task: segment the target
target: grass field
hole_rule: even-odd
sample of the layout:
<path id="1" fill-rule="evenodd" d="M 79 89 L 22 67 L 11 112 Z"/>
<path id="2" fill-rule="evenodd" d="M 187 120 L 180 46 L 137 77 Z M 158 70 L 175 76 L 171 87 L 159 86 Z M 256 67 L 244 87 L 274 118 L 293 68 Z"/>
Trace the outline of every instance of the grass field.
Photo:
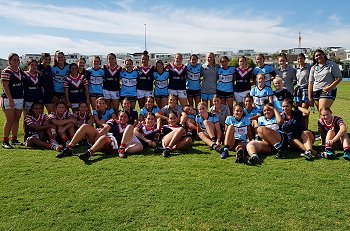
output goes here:
<path id="1" fill-rule="evenodd" d="M 123 159 L 112 156 L 97 155 L 91 158 L 91 165 L 86 165 L 75 156 L 63 159 L 56 159 L 54 151 L 19 148 L 11 150 L 0 149 L 0 230 L 350 230 L 350 163 L 340 158 L 332 161 L 323 159 L 309 162 L 299 157 L 298 153 L 289 152 L 287 159 L 276 160 L 271 157 L 266 157 L 263 165 L 258 167 L 234 164 L 232 156 L 225 160 L 221 160 L 218 154 L 210 151 L 197 141 L 191 150 L 166 159 L 149 151 Z M 349 117 L 350 108 L 349 104 L 350 82 L 340 84 L 338 91 L 338 96 L 333 108 L 334 113 L 343 117 L 346 123 L 350 124 Z M 312 114 L 310 125 L 312 130 L 316 130 L 316 114 Z M 0 113 L 0 124 L 4 123 L 4 115 Z"/>

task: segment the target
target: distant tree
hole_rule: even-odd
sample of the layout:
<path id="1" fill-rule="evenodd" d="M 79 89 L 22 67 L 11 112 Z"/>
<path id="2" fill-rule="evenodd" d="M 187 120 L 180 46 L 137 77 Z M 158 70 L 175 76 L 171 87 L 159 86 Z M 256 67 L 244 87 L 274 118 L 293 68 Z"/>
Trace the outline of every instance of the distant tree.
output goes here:
<path id="1" fill-rule="evenodd" d="M 278 52 L 276 52 L 271 55 L 272 59 L 273 60 L 277 60 L 280 53 Z"/>
<path id="2" fill-rule="evenodd" d="M 341 60 L 340 62 L 341 59 L 333 56 L 329 59 L 332 61 L 338 64 L 342 65 Z"/>
<path id="3" fill-rule="evenodd" d="M 239 66 L 238 63 L 239 57 L 235 57 L 231 59 L 229 63 L 230 66 L 238 67 Z M 247 66 L 253 68 L 256 66 L 256 65 L 253 60 L 253 59 L 246 57 L 247 61 Z"/>

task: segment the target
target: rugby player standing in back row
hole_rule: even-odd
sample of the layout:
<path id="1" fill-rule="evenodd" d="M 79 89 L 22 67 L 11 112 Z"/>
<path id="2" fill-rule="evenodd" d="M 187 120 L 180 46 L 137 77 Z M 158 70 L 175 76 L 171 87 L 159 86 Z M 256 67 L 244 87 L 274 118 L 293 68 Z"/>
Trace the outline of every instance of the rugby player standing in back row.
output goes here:
<path id="1" fill-rule="evenodd" d="M 214 53 L 210 52 L 206 54 L 206 63 L 202 65 L 202 71 L 201 76 L 203 76 L 202 83 L 201 94 L 201 98 L 202 102 L 205 102 L 208 106 L 209 107 L 208 101 L 210 101 L 210 106 L 213 106 L 213 98 L 216 93 L 217 81 L 217 70 L 219 67 L 219 65 L 215 63 L 215 58 Z"/>
<path id="2" fill-rule="evenodd" d="M 144 51 L 142 56 L 141 57 L 141 65 L 138 65 L 133 68 L 138 72 L 137 87 L 137 98 L 139 106 L 140 109 L 144 107 L 145 105 L 146 99 L 149 97 L 153 97 L 153 73 L 156 69 L 151 65 L 149 63 L 149 56 L 147 51 Z"/>
<path id="3" fill-rule="evenodd" d="M 167 67 L 166 69 L 169 70 L 170 77 L 169 78 L 169 82 L 168 89 L 169 95 L 172 94 L 176 96 L 179 100 L 182 107 L 188 104 L 186 88 L 186 84 L 187 68 L 182 62 L 183 58 L 182 54 L 178 53 L 175 56 L 175 58 L 174 62 L 170 63 Z"/>
<path id="4" fill-rule="evenodd" d="M 263 74 L 265 78 L 265 85 L 271 87 L 271 82 L 276 75 L 276 73 L 273 67 L 270 65 L 265 64 L 265 58 L 263 54 L 261 53 L 260 53 L 256 55 L 256 64 L 257 66 L 255 67 L 253 72 L 255 76 L 259 74 Z"/>

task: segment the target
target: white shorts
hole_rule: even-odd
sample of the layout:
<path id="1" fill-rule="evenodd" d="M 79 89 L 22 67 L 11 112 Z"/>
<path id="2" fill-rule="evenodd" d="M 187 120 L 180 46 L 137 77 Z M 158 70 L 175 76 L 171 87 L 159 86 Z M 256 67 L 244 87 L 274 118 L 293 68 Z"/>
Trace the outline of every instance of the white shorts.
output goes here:
<path id="1" fill-rule="evenodd" d="M 241 92 L 234 92 L 234 97 L 236 102 L 239 103 L 243 103 L 244 101 L 244 99 L 249 92 L 250 94 L 250 92 L 248 89 L 247 91 Z"/>
<path id="2" fill-rule="evenodd" d="M 137 90 L 137 97 L 138 99 L 142 98 L 153 97 L 153 91 Z"/>
<path id="3" fill-rule="evenodd" d="M 113 133 L 106 133 L 105 135 L 111 139 L 111 146 L 113 150 L 117 150 L 119 148 L 118 143 L 116 139 L 113 135 Z"/>
<path id="4" fill-rule="evenodd" d="M 187 94 L 186 90 L 178 90 L 168 89 L 169 96 L 171 94 L 172 94 L 178 97 L 179 98 L 186 98 L 187 100 Z"/>
<path id="5" fill-rule="evenodd" d="M 19 110 L 23 110 L 24 106 L 24 99 L 13 99 L 14 103 L 14 108 Z M 1 100 L 0 102 L 1 108 L 6 110 L 7 109 L 11 109 L 9 102 L 10 101 L 6 98 L 2 98 L 1 96 Z"/>
<path id="6" fill-rule="evenodd" d="M 30 110 L 31 106 L 32 106 L 33 102 L 25 102 L 24 105 L 24 109 L 26 110 Z"/>
<path id="7" fill-rule="evenodd" d="M 105 99 L 112 99 L 119 100 L 120 96 L 120 92 L 118 91 L 111 91 L 103 89 L 103 94 Z"/>
<path id="8" fill-rule="evenodd" d="M 127 144 L 126 143 L 126 147 L 127 147 L 132 144 L 134 143 L 138 144 L 142 144 L 138 138 L 134 135 L 133 136 L 133 137 L 131 141 Z"/>
<path id="9" fill-rule="evenodd" d="M 117 150 L 119 147 L 118 143 L 116 139 L 113 135 L 113 133 L 108 133 L 105 135 L 111 139 L 111 145 L 113 150 Z M 134 135 L 133 136 L 130 142 L 126 144 L 126 148 L 127 147 L 132 144 L 135 143 L 142 144 L 138 138 Z"/>

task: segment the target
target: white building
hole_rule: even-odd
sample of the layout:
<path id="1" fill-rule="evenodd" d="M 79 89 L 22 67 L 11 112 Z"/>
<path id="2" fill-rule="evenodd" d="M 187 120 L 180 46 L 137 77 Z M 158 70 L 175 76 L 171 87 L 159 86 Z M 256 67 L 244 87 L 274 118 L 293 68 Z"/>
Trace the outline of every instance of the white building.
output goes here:
<path id="1" fill-rule="evenodd" d="M 307 54 L 307 53 L 311 52 L 311 48 L 291 48 L 293 49 L 288 49 L 288 53 L 292 54 L 296 54 L 297 55 L 301 53 Z"/>
<path id="2" fill-rule="evenodd" d="M 244 49 L 242 50 L 237 50 L 239 51 L 235 54 L 238 56 L 249 56 L 247 57 L 252 56 L 256 56 L 257 52 L 253 49 Z"/>
<path id="3" fill-rule="evenodd" d="M 216 51 L 215 53 L 219 55 L 220 57 L 223 56 L 228 56 L 226 57 L 230 58 L 234 56 L 234 52 L 232 51 Z"/>
<path id="4" fill-rule="evenodd" d="M 29 54 L 25 54 L 21 56 L 20 57 L 20 58 L 22 65 L 25 65 L 27 62 L 28 61 L 31 59 L 37 60 L 39 63 L 41 56 L 41 52 L 40 54 L 36 53 L 38 54 L 31 54 L 27 53 Z"/>

